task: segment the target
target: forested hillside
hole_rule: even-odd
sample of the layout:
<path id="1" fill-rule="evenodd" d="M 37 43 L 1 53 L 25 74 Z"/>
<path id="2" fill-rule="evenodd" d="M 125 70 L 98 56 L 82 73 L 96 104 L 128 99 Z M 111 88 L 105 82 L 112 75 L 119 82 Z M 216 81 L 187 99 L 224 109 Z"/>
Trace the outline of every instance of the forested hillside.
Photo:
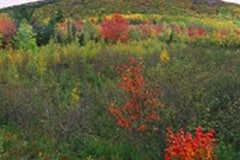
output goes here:
<path id="1" fill-rule="evenodd" d="M 0 10 L 0 159 L 7 160 L 11 159 L 68 160 L 189 160 L 236 160 L 240 159 L 240 28 L 240 10 L 239 6 L 215 0 L 63 0 L 48 0 L 41 2 L 28 4 Z"/>

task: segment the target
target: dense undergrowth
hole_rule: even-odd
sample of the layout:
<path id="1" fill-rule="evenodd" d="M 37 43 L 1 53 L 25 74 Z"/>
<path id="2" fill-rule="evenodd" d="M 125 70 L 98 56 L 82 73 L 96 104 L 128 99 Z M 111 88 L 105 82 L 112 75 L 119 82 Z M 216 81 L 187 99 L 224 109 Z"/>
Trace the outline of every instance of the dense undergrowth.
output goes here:
<path id="1" fill-rule="evenodd" d="M 220 156 L 227 157 L 232 160 L 237 154 L 239 143 L 239 80 L 239 50 L 221 49 L 214 47 L 203 48 L 198 46 L 173 44 L 168 46 L 169 61 L 165 63 L 161 62 L 160 57 L 162 49 L 157 40 L 143 41 L 136 47 L 134 43 L 106 46 L 101 46 L 97 49 L 89 46 L 99 46 L 91 42 L 81 47 L 76 42 L 63 46 L 56 44 L 50 44 L 40 49 L 36 54 L 31 51 L 25 52 L 18 50 L 1 52 L 1 62 L 1 122 L 3 126 L 10 126 L 19 128 L 18 132 L 12 129 L 2 129 L 2 144 L 3 152 L 2 156 L 6 159 L 28 156 L 43 157 L 53 159 L 63 157 L 82 159 L 89 157 L 100 159 L 161 159 L 164 155 L 165 142 L 164 137 L 166 128 L 170 127 L 175 130 L 182 127 L 189 131 L 193 131 L 197 125 L 202 125 L 206 129 L 215 129 L 220 149 L 225 151 L 218 151 Z M 123 95 L 117 87 L 118 76 L 114 69 L 116 65 L 124 64 L 129 56 L 134 56 L 144 64 L 144 75 L 151 85 L 160 87 L 161 92 L 158 96 L 163 106 L 160 111 L 161 121 L 155 125 L 158 130 L 151 135 L 135 132 L 129 132 L 117 126 L 113 117 L 106 106 L 110 102 L 123 103 Z M 149 52 L 144 46 L 141 56 L 136 48 L 144 45 L 155 50 Z M 133 46 L 133 50 L 125 54 L 123 50 Z M 11 148 L 11 143 L 19 143 L 19 147 Z M 6 133 L 11 137 L 6 139 Z M 92 53 L 90 58 L 87 53 Z"/>
<path id="2" fill-rule="evenodd" d="M 141 13 L 110 14 L 106 11 L 100 14 L 90 13 L 92 7 L 88 6 L 90 9 L 84 11 L 83 17 L 76 16 L 68 17 L 59 11 L 52 17 L 36 16 L 37 12 L 24 20 L 16 20 L 12 14 L 1 14 L 0 19 L 1 46 L 0 61 L 0 159 L 72 159 L 111 159 L 115 160 L 128 159 L 134 160 L 157 159 L 173 160 L 177 159 L 236 160 L 240 158 L 240 92 L 240 42 L 239 23 L 236 17 L 231 19 L 223 14 L 215 15 L 215 11 L 223 11 L 214 5 L 214 12 L 207 15 L 191 11 L 195 16 L 171 14 L 163 14 L 152 12 Z M 136 1 L 132 5 L 144 3 L 143 8 L 139 8 L 142 12 L 146 5 L 160 5 L 155 1 L 144 2 Z M 162 4 L 173 7 L 171 1 Z M 115 7 L 126 4 L 119 1 Z M 84 5 L 89 5 L 86 0 Z M 103 5 L 96 2 L 95 5 Z M 177 9 L 175 13 L 181 12 Z"/>

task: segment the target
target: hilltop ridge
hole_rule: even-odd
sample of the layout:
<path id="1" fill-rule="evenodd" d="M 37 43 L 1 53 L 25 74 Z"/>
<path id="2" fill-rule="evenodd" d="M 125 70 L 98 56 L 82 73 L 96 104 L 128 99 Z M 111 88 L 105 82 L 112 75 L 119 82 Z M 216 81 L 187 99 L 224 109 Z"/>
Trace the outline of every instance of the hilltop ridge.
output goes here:
<path id="1" fill-rule="evenodd" d="M 100 15 L 114 13 L 116 12 L 121 13 L 150 13 L 166 15 L 186 15 L 193 16 L 201 14 L 208 15 L 217 15 L 221 14 L 230 15 L 237 9 L 236 5 L 226 3 L 222 1 L 218 0 L 180 0 L 182 1 L 174 0 L 158 0 L 160 1 L 152 0 L 147 0 L 149 1 L 141 0 L 128 1 L 124 0 L 67 0 L 44 0 L 46 1 L 41 1 L 13 7 L 7 8 L 0 10 L 0 12 L 7 12 L 12 15 L 17 14 L 20 16 L 25 17 L 31 15 L 36 15 L 40 17 L 47 17 L 59 11 L 66 17 L 80 17 L 88 15 Z"/>

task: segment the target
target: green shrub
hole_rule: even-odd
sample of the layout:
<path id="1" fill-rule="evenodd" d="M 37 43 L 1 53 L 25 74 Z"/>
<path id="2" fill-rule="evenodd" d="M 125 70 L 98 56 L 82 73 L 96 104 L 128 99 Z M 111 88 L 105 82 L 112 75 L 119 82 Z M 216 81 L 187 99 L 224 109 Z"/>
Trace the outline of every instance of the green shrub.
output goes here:
<path id="1" fill-rule="evenodd" d="M 82 44 L 84 43 L 82 42 L 87 43 L 89 41 L 97 40 L 96 41 L 100 38 L 98 37 L 97 36 L 96 24 L 95 26 L 91 21 L 87 20 L 84 24 L 82 32 L 82 35 L 77 35 L 77 36 L 81 45 Z"/>
<path id="2" fill-rule="evenodd" d="M 219 143 L 218 145 L 218 149 L 216 150 L 217 156 L 219 160 L 236 160 L 240 158 L 240 152 L 238 149 L 237 151 L 233 149 L 233 147 L 229 144 L 227 145 L 223 143 Z"/>

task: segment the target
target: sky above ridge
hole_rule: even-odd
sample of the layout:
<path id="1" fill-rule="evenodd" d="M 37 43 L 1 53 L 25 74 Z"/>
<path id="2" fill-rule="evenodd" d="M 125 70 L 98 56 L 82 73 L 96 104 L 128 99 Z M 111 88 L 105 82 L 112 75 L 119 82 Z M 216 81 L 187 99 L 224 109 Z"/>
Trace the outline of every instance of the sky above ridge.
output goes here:
<path id="1" fill-rule="evenodd" d="M 240 0 L 223 0 L 221 1 L 229 2 L 233 3 L 240 4 Z"/>
<path id="2" fill-rule="evenodd" d="M 0 9 L 3 8 L 9 7 L 11 6 L 20 5 L 26 3 L 40 1 L 42 0 L 0 0 Z M 233 3 L 240 4 L 240 0 L 223 0 L 221 1 L 229 2 Z"/>
<path id="3" fill-rule="evenodd" d="M 19 5 L 26 3 L 39 1 L 41 0 L 0 0 L 0 8 L 4 8 L 12 6 Z"/>

